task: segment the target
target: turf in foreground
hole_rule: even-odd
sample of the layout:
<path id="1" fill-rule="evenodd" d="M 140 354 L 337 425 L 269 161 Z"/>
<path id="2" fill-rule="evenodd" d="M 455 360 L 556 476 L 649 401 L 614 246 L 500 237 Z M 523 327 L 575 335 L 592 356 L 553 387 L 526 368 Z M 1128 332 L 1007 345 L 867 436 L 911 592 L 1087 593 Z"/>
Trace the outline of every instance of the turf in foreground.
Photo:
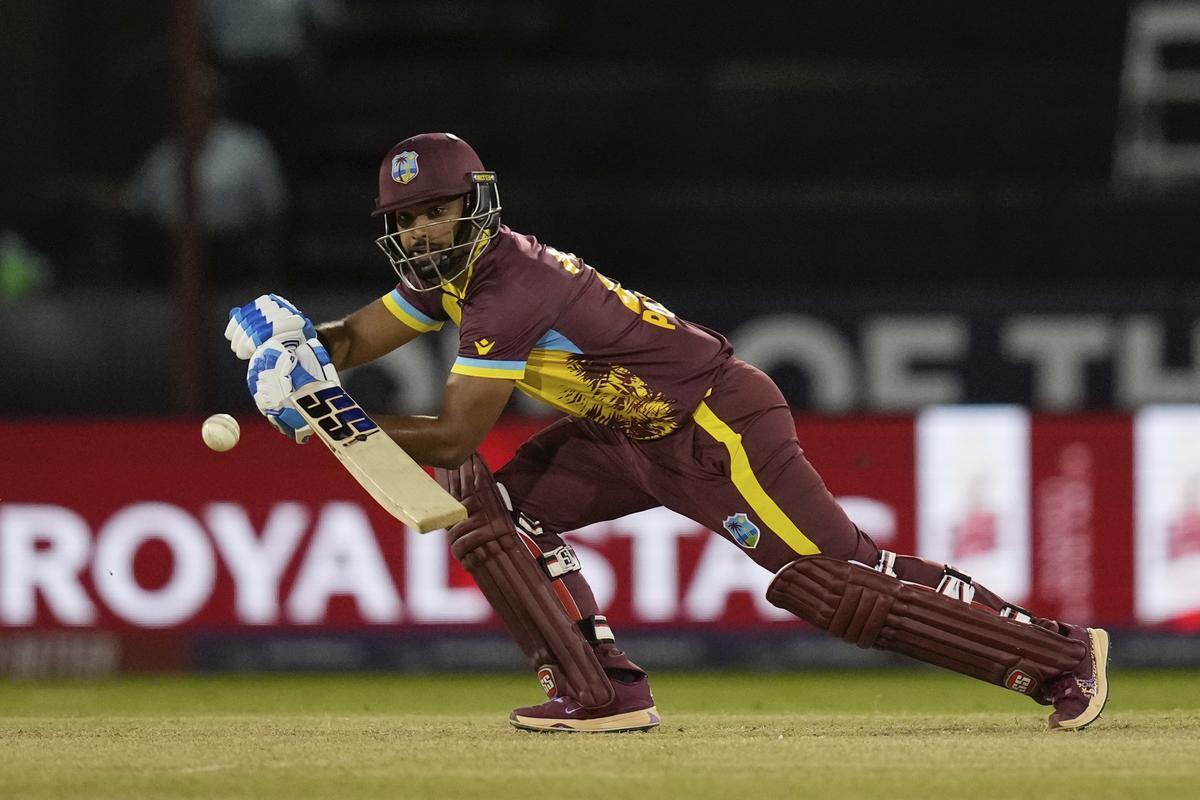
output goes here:
<path id="1" fill-rule="evenodd" d="M 928 672 L 779 675 L 659 675 L 654 682 L 665 725 L 653 733 L 599 736 L 528 734 L 510 730 L 505 720 L 509 707 L 537 700 L 531 680 L 517 677 L 306 677 L 146 679 L 93 683 L 0 683 L 0 798 L 252 797 L 259 798 L 462 798 L 605 797 L 700 798 L 737 797 L 922 798 L 953 796 L 997 798 L 1118 797 L 1191 798 L 1200 779 L 1200 693 L 1196 673 L 1119 673 L 1105 718 L 1083 734 L 1044 732 L 1044 710 L 1025 699 L 964 679 Z"/>

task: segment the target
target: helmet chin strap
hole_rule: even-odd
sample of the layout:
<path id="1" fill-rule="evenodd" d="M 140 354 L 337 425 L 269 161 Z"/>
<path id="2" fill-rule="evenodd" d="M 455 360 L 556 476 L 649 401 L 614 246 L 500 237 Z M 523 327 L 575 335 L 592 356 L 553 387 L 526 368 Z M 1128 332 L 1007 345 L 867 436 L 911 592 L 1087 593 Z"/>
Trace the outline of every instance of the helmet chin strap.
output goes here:
<path id="1" fill-rule="evenodd" d="M 457 224 L 453 233 L 452 244 L 448 251 L 436 254 L 436 275 L 417 273 L 426 280 L 438 278 L 443 286 L 450 284 L 469 270 L 472 265 L 472 256 L 478 248 L 477 238 L 472 236 L 472 226 L 465 218 Z M 472 214 L 478 213 L 473 209 Z M 448 273 L 452 277 L 445 277 Z"/>
<path id="2" fill-rule="evenodd" d="M 428 281 L 442 280 L 442 270 L 444 258 L 439 257 L 435 263 L 429 263 L 432 257 L 423 257 L 421 265 L 414 265 L 414 272 L 422 279 Z"/>

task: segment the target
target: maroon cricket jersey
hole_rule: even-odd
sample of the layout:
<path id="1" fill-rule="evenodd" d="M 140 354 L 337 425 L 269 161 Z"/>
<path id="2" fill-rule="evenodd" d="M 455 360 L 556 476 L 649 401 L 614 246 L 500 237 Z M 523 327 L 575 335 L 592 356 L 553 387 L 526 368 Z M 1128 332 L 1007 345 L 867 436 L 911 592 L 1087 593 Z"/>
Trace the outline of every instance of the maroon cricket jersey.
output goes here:
<path id="1" fill-rule="evenodd" d="M 401 283 L 382 300 L 396 318 L 418 331 L 438 330 L 449 319 L 460 327 L 460 347 L 452 372 L 471 376 L 513 379 L 520 390 L 564 412 L 609 426 L 634 439 L 655 439 L 670 433 L 688 419 L 712 384 L 718 368 L 731 356 L 732 348 L 723 336 L 681 319 L 655 301 L 604 276 L 573 254 L 564 253 L 503 226 L 473 268 L 462 298 L 447 284 L 440 290 L 416 293 Z"/>

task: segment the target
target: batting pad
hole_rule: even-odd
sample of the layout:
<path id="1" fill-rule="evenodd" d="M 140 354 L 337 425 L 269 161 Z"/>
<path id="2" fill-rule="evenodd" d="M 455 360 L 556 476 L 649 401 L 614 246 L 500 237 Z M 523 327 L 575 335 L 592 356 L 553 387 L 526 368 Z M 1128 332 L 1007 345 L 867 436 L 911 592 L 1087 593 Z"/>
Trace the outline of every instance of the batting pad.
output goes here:
<path id="1" fill-rule="evenodd" d="M 569 618 L 544 569 L 520 540 L 509 511 L 499 493 L 496 482 L 477 453 L 457 470 L 435 470 L 438 482 L 465 505 L 469 516 L 449 530 L 452 552 L 471 575 L 539 674 L 539 678 L 550 697 L 562 694 L 572 698 L 588 709 L 611 704 L 616 693 L 592 648 L 573 619 Z"/>
<path id="2" fill-rule="evenodd" d="M 994 613 L 851 562 L 820 556 L 798 558 L 780 570 L 767 590 L 768 601 L 839 638 L 862 647 L 891 651 L 1025 694 L 1046 705 L 1040 688 L 1077 666 L 1087 651 L 1084 644 L 1028 622 L 1001 617 Z"/>

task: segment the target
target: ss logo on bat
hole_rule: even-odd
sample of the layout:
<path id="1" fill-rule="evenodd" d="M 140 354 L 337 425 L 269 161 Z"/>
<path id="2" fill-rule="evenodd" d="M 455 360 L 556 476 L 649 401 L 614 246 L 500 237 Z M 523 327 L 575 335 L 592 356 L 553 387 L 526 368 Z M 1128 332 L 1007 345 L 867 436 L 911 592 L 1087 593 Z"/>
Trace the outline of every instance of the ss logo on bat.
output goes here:
<path id="1" fill-rule="evenodd" d="M 296 402 L 308 414 L 316 419 L 317 423 L 333 440 L 338 441 L 357 435 L 363 438 L 379 428 L 340 386 L 332 386 L 303 397 L 297 398 Z"/>

